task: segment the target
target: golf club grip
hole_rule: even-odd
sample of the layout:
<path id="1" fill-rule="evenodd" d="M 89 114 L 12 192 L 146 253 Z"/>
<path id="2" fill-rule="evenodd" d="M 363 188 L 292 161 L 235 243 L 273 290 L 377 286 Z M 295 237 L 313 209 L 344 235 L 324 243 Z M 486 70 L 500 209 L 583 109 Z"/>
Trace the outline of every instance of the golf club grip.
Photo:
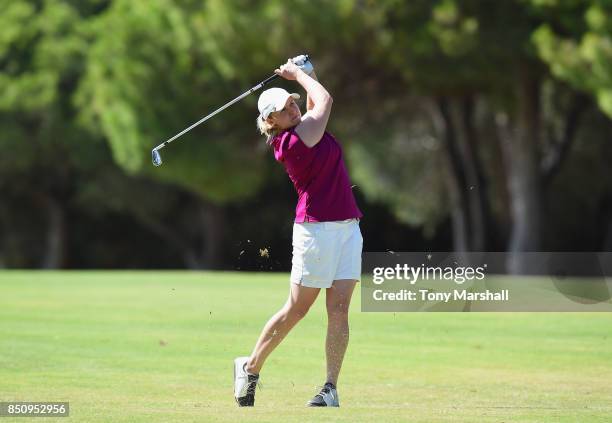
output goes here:
<path id="1" fill-rule="evenodd" d="M 263 81 L 261 82 L 262 86 L 265 85 L 275 79 L 279 77 L 279 75 L 275 74 L 272 75 Z"/>
<path id="2" fill-rule="evenodd" d="M 262 86 L 265 85 L 275 79 L 279 77 L 281 75 L 275 74 L 269 77 L 261 83 Z M 303 55 L 305 56 L 307 61 L 310 60 L 309 55 Z"/>

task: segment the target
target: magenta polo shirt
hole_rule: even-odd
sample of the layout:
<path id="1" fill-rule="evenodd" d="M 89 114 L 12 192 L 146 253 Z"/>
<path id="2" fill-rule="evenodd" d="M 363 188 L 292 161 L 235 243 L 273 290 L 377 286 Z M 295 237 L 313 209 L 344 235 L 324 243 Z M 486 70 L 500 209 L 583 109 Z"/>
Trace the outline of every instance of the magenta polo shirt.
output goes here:
<path id="1" fill-rule="evenodd" d="M 321 140 L 312 148 L 307 147 L 296 132 L 295 127 L 286 130 L 277 135 L 271 142 L 274 151 L 275 159 L 283 164 L 298 194 L 295 223 L 312 222 L 336 221 L 362 217 L 352 192 L 349 178 L 343 158 L 342 150 L 340 145 L 331 134 L 325 132 Z"/>

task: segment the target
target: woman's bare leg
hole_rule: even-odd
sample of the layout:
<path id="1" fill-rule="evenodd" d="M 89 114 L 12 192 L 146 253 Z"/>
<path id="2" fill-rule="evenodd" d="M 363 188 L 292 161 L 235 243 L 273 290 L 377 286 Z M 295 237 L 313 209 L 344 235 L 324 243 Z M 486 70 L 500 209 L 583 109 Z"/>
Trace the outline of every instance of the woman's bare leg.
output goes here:
<path id="1" fill-rule="evenodd" d="M 338 280 L 333 283 L 332 288 L 327 288 L 326 297 L 326 302 L 328 318 L 328 325 L 326 341 L 327 377 L 326 382 L 330 382 L 337 386 L 337 381 L 349 340 L 349 333 L 348 314 L 351 298 L 357 281 L 353 280 Z"/>
<path id="2" fill-rule="evenodd" d="M 291 283 L 289 297 L 285 305 L 276 314 L 272 316 L 263 329 L 260 336 L 248 361 L 246 367 L 247 372 L 258 375 L 267 357 L 280 343 L 294 326 L 304 317 L 319 294 L 320 288 L 311 288 Z"/>

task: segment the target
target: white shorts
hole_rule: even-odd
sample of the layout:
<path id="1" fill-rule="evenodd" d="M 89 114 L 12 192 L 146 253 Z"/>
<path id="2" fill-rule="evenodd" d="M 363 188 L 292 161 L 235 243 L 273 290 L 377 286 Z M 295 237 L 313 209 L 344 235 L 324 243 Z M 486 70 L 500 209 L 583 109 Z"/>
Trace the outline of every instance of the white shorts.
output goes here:
<path id="1" fill-rule="evenodd" d="M 358 219 L 349 219 L 344 221 L 322 222 L 294 223 L 293 230 L 293 249 L 292 268 L 290 281 L 307 287 L 322 288 L 330 288 L 334 280 L 347 279 L 360 280 L 361 268 L 361 257 L 363 242 Z"/>

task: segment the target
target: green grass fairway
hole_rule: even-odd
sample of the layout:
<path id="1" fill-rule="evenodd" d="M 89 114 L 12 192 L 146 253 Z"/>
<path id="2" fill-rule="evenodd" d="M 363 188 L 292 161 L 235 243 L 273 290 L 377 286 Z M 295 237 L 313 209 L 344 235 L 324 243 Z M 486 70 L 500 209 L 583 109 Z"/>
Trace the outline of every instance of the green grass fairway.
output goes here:
<path id="1" fill-rule="evenodd" d="M 324 341 L 326 320 L 323 297 L 271 356 L 262 373 L 263 389 L 257 392 L 255 409 L 238 409 L 232 396 L 232 365 L 234 357 L 249 354 L 266 320 L 284 303 L 288 292 L 288 274 L 153 272 L 33 272 L 9 271 L 0 273 L 0 401 L 70 401 L 70 418 L 50 421 L 105 422 L 337 422 L 612 422 L 612 313 L 360 313 L 359 290 L 354 297 L 351 314 L 351 340 L 339 383 L 341 409 L 309 409 L 303 406 L 324 380 Z M 0 418 L 0 422 L 32 420 Z"/>

